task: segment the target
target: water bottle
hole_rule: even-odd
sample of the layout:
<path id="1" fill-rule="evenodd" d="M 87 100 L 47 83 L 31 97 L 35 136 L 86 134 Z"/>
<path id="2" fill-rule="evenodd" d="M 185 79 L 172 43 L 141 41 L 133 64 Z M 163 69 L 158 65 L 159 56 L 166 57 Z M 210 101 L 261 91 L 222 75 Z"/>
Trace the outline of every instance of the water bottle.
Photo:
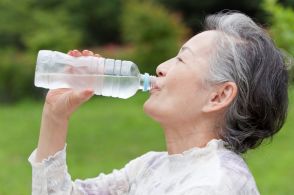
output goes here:
<path id="1" fill-rule="evenodd" d="M 50 89 L 62 88 L 85 89 L 94 89 L 94 94 L 99 95 L 116 97 L 125 99 L 132 96 L 140 89 L 143 91 L 149 91 L 153 86 L 155 77 L 148 74 L 149 73 L 140 74 L 137 65 L 130 61 L 126 61 L 102 58 L 102 57 L 87 56 L 75 57 L 60 52 L 47 50 L 40 50 L 37 59 L 34 83 L 36 87 L 40 87 Z"/>

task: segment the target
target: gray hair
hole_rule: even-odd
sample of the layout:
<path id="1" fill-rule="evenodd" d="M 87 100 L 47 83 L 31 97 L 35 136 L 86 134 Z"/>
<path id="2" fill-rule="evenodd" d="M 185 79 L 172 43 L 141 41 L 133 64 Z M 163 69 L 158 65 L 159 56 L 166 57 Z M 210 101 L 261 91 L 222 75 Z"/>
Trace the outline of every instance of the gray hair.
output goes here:
<path id="1" fill-rule="evenodd" d="M 283 55 L 276 47 L 267 33 L 247 16 L 241 13 L 229 12 L 208 16 L 205 21 L 205 29 L 218 31 L 219 35 L 216 41 L 216 48 L 210 60 L 210 77 L 207 82 L 217 84 L 229 81 L 236 83 L 238 90 L 236 97 L 229 106 L 224 118 L 225 122 L 220 133 L 221 138 L 227 143 L 229 148 L 238 153 L 244 153 L 249 149 L 259 146 L 264 139 L 272 136 L 281 129 L 286 118 L 288 105 L 288 76 L 287 69 Z"/>

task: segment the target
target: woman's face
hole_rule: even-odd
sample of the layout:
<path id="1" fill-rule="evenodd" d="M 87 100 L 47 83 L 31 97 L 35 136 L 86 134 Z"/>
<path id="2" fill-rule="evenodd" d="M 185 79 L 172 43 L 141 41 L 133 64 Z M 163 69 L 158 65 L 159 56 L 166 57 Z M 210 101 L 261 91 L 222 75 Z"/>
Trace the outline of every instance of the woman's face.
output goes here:
<path id="1" fill-rule="evenodd" d="M 217 32 L 215 31 L 206 31 L 194 36 L 183 45 L 177 56 L 164 62 L 157 67 L 156 71 L 158 78 L 156 81 L 156 87 L 150 91 L 151 95 L 144 105 L 144 111 L 154 119 L 160 122 L 166 123 L 175 122 L 189 122 L 190 120 L 194 121 L 200 116 L 203 106 L 208 102 L 209 94 L 209 89 L 204 87 L 203 82 L 208 75 L 208 69 L 209 67 L 208 60 L 213 49 Z"/>

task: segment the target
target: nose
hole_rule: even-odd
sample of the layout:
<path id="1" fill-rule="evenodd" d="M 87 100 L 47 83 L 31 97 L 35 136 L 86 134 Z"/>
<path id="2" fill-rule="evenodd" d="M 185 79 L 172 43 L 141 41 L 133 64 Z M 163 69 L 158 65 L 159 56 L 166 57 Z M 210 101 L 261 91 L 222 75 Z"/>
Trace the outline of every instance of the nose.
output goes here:
<path id="1" fill-rule="evenodd" d="M 167 67 L 167 62 L 165 62 L 161 63 L 161 64 L 157 66 L 156 71 L 156 73 L 158 77 L 162 77 L 166 76 L 167 70 L 168 70 Z"/>
<path id="2" fill-rule="evenodd" d="M 165 75 L 163 71 L 160 67 L 159 65 L 156 69 L 156 73 L 158 77 L 160 77 L 165 76 Z"/>

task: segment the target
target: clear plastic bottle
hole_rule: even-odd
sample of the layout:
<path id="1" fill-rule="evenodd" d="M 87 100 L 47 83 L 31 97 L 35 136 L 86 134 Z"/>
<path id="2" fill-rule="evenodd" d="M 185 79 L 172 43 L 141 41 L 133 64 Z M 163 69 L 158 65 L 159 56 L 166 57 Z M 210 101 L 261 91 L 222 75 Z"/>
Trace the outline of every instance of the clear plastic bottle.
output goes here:
<path id="1" fill-rule="evenodd" d="M 147 91 L 152 88 L 155 77 L 148 74 L 149 73 L 140 74 L 136 64 L 130 61 L 126 61 L 102 58 L 102 57 L 87 56 L 75 57 L 60 52 L 47 50 L 40 50 L 38 54 L 35 75 L 35 86 L 50 89 L 62 88 L 85 89 L 93 89 L 95 94 L 99 95 L 117 97 L 125 99 L 132 96 L 140 89 L 143 91 Z"/>

